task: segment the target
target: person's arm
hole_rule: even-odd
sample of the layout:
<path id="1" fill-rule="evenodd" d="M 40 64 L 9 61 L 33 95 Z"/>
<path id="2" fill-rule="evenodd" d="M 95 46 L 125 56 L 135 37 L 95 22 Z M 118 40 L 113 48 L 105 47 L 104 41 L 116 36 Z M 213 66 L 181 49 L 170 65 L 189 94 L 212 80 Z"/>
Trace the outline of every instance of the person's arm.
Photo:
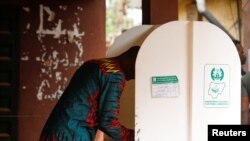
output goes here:
<path id="1" fill-rule="evenodd" d="M 249 97 L 247 96 L 242 96 L 241 101 L 241 123 L 242 125 L 246 125 L 249 124 L 249 120 L 248 122 L 249 118 Z"/>
<path id="2" fill-rule="evenodd" d="M 249 99 L 248 94 L 245 83 L 244 82 L 246 81 L 242 81 L 241 88 L 241 123 L 242 125 L 246 125 L 250 122 L 248 121 L 249 119 Z"/>
<path id="3" fill-rule="evenodd" d="M 133 130 L 130 130 L 121 125 L 119 121 L 118 120 L 118 116 L 120 109 L 120 99 L 122 91 L 123 91 L 125 80 L 123 80 L 123 78 L 119 77 L 112 80 L 114 82 L 109 82 L 109 84 L 107 84 L 106 88 L 104 88 L 102 95 L 105 95 L 103 99 L 103 102 L 100 115 L 99 124 L 99 129 L 105 132 L 108 136 L 112 137 L 115 141 L 134 141 L 134 134 Z"/>

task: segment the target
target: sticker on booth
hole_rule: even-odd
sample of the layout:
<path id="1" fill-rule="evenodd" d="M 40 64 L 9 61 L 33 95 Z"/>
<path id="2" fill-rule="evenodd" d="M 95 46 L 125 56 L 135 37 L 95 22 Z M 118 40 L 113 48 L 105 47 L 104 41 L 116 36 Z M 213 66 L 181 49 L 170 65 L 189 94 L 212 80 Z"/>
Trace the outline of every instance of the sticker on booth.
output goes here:
<path id="1" fill-rule="evenodd" d="M 209 65 L 205 65 L 204 78 L 205 78 L 204 83 L 205 83 L 204 88 L 204 103 L 205 107 L 219 108 L 228 107 L 230 103 L 230 79 L 230 69 L 229 65 L 220 65 L 213 64 Z"/>
<path id="2" fill-rule="evenodd" d="M 156 76 L 152 77 L 152 98 L 156 98 L 169 97 L 178 97 L 180 94 L 179 81 L 177 77 L 178 76 Z"/>

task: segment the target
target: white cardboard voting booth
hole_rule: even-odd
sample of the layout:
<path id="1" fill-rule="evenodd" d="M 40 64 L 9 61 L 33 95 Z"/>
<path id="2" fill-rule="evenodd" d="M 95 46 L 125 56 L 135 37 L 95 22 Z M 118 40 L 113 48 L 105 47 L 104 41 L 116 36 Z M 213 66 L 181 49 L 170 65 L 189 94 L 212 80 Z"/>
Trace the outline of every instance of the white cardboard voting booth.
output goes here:
<path id="1" fill-rule="evenodd" d="M 115 56 L 135 44 L 135 41 L 131 41 L 134 35 L 141 40 L 141 48 L 137 57 L 136 65 L 135 94 L 135 141 L 142 141 L 207 141 L 207 130 L 208 124 L 240 124 L 240 67 L 240 62 L 237 51 L 232 41 L 224 32 L 214 25 L 206 22 L 173 21 L 159 26 L 139 26 L 127 31 L 122 35 L 123 39 L 119 37 L 120 41 L 115 43 L 108 52 L 108 56 Z M 136 28 L 144 29 L 140 38 L 140 34 Z M 131 36 L 126 37 L 126 34 Z"/>
<path id="2" fill-rule="evenodd" d="M 107 52 L 107 57 L 113 57 L 118 55 L 129 49 L 130 47 L 135 46 L 141 46 L 146 37 L 158 26 L 154 25 L 143 25 L 141 26 L 136 26 L 126 31 L 122 34 L 116 38 L 114 42 Z M 123 93 L 121 97 L 121 107 L 119 117 L 119 121 L 128 128 L 133 129 L 134 129 L 135 124 L 135 117 L 134 119 L 135 113 L 135 80 L 131 80 L 127 82 Z"/>

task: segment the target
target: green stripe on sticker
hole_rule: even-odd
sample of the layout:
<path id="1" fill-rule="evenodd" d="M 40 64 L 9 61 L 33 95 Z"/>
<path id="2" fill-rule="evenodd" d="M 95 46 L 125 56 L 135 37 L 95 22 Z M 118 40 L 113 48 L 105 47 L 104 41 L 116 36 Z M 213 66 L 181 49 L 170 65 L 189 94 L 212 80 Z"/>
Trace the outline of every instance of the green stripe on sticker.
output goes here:
<path id="1" fill-rule="evenodd" d="M 152 84 L 163 84 L 174 83 L 178 83 L 178 79 L 177 76 L 155 76 L 157 77 L 152 77 Z"/>

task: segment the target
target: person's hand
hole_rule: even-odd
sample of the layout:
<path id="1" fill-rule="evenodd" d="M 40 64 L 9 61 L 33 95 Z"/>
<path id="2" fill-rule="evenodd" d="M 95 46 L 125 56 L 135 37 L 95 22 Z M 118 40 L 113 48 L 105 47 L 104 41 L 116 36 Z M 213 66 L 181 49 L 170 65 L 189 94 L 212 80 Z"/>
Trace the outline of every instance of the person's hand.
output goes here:
<path id="1" fill-rule="evenodd" d="M 97 130 L 96 134 L 95 139 L 94 141 L 104 141 L 104 132 L 100 131 L 102 130 Z"/>

